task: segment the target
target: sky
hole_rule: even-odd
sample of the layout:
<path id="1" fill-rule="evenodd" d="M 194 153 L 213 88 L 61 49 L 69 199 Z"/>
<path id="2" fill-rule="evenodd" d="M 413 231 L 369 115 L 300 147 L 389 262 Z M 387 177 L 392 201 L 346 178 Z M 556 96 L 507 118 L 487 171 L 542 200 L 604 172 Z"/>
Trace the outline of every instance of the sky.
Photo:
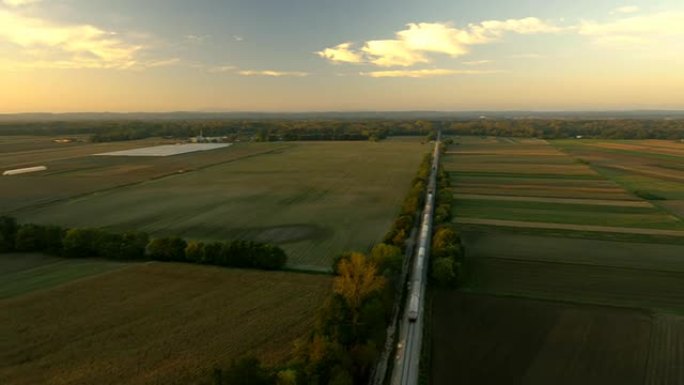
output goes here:
<path id="1" fill-rule="evenodd" d="M 142 0 L 0 0 L 0 113 L 37 112 L 269 111 L 470 110 L 587 110 L 684 109 L 684 0 L 621 1 L 605 0 L 418 0 Z"/>

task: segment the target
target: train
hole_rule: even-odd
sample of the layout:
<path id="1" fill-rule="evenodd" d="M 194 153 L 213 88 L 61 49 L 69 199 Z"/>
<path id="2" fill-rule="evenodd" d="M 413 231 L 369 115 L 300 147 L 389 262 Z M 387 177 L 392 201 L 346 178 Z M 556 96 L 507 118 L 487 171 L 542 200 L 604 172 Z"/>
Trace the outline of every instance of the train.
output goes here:
<path id="1" fill-rule="evenodd" d="M 432 218 L 435 198 L 437 166 L 439 159 L 439 140 L 435 147 L 433 159 L 433 164 L 427 190 L 427 197 L 421 219 L 419 236 L 417 245 L 418 249 L 414 261 L 409 286 L 408 318 L 409 322 L 414 322 L 418 319 L 421 308 L 424 281 L 427 277 L 426 270 L 431 242 L 432 226 Z"/>

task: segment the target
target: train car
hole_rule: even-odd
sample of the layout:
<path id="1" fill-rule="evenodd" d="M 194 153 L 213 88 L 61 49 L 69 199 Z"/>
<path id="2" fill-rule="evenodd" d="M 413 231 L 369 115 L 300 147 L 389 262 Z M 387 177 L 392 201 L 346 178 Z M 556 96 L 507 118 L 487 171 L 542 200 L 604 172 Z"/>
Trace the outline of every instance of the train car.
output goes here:
<path id="1" fill-rule="evenodd" d="M 415 292 L 412 292 L 409 303 L 408 316 L 409 321 L 411 322 L 415 322 L 417 320 L 419 312 L 419 301 L 420 303 L 419 293 Z"/>

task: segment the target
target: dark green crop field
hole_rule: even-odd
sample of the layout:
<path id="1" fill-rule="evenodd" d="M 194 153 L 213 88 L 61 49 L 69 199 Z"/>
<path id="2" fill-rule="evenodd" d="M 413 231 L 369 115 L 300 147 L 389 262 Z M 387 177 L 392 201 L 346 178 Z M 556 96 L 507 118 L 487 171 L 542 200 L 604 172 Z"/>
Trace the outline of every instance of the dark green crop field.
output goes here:
<path id="1" fill-rule="evenodd" d="M 307 269 L 328 269 L 333 257 L 345 251 L 366 250 L 381 238 L 389 228 L 410 185 L 423 155 L 429 152 L 429 145 L 413 140 L 389 140 L 378 142 L 245 143 L 222 149 L 162 158 L 78 156 L 49 163 L 47 172 L 24 176 L 0 178 L 0 194 L 10 197 L 4 204 L 17 209 L 9 211 L 22 221 L 69 226 L 100 226 L 116 229 L 138 229 L 157 235 L 174 235 L 203 240 L 246 239 L 280 244 L 290 255 L 290 265 Z"/>

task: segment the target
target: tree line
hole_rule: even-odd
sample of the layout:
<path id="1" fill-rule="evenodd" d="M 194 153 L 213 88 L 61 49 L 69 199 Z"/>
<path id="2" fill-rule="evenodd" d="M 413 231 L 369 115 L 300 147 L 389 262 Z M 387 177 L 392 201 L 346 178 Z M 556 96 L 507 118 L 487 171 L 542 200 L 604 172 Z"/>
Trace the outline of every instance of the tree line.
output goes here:
<path id="1" fill-rule="evenodd" d="M 579 136 L 590 138 L 619 139 L 684 139 L 684 119 L 554 119 L 550 118 L 530 119 L 511 118 L 471 119 L 466 120 L 453 118 L 436 120 L 384 119 L 209 119 L 141 120 L 132 119 L 75 121 L 13 122 L 0 122 L 0 135 L 90 135 L 93 142 L 106 142 L 141 139 L 151 137 L 185 138 L 200 135 L 215 137 L 227 136 L 231 140 L 240 138 L 264 141 L 349 140 L 379 140 L 392 136 L 406 135 L 413 136 L 426 136 L 440 128 L 444 134 L 552 138 L 571 138 Z"/>
<path id="2" fill-rule="evenodd" d="M 207 137 L 227 137 L 231 139 L 250 139 L 261 141 L 353 140 L 380 140 L 392 135 L 407 133 L 415 135 L 426 135 L 432 128 L 432 123 L 423 121 L 365 120 L 279 120 L 272 119 L 253 120 L 223 119 L 225 120 L 165 120 L 161 121 L 147 120 L 81 121 L 59 122 L 0 122 L 0 135 L 89 135 L 92 142 L 104 142 L 134 140 L 153 137 L 188 138 L 202 134 Z"/>
<path id="3" fill-rule="evenodd" d="M 147 260 L 181 262 L 204 264 L 231 267 L 271 270 L 283 269 L 287 262 L 287 254 L 279 247 L 268 244 L 239 240 L 206 243 L 195 241 L 187 241 L 179 237 L 169 237 L 151 238 L 146 232 L 132 231 L 119 233 L 95 228 L 73 228 L 67 229 L 57 226 L 48 226 L 33 224 L 18 224 L 14 217 L 0 217 L 0 252 L 36 252 L 68 258 L 89 258 L 96 257 L 121 261 L 142 261 Z"/>
<path id="4" fill-rule="evenodd" d="M 422 209 L 432 161 L 431 154 L 427 154 L 423 159 L 395 222 L 382 243 L 377 244 L 367 253 L 354 252 L 341 255 L 334 259 L 332 269 L 334 274 L 332 291 L 316 314 L 312 330 L 295 344 L 292 360 L 281 367 L 271 368 L 263 366 L 255 357 L 248 356 L 237 359 L 228 369 L 214 371 L 214 385 L 347 385 L 367 383 L 385 346 L 387 328 L 392 320 L 394 305 L 403 288 L 401 277 L 406 239 Z"/>
<path id="5" fill-rule="evenodd" d="M 437 180 L 437 191 L 434 218 L 434 229 L 431 246 L 431 253 L 430 276 L 433 283 L 440 287 L 456 287 L 462 280 L 463 271 L 462 267 L 463 259 L 462 246 L 459 233 L 451 222 L 452 214 L 453 194 L 450 188 L 450 176 L 440 163 L 438 167 Z M 448 138 L 440 146 L 440 152 L 445 153 L 448 146 L 454 142 Z"/>
<path id="6" fill-rule="evenodd" d="M 610 119 L 594 120 L 556 119 L 480 119 L 478 120 L 444 122 L 441 126 L 444 134 L 459 135 L 530 137 L 553 139 L 582 137 L 608 139 L 684 139 L 684 120 L 648 119 Z"/>

